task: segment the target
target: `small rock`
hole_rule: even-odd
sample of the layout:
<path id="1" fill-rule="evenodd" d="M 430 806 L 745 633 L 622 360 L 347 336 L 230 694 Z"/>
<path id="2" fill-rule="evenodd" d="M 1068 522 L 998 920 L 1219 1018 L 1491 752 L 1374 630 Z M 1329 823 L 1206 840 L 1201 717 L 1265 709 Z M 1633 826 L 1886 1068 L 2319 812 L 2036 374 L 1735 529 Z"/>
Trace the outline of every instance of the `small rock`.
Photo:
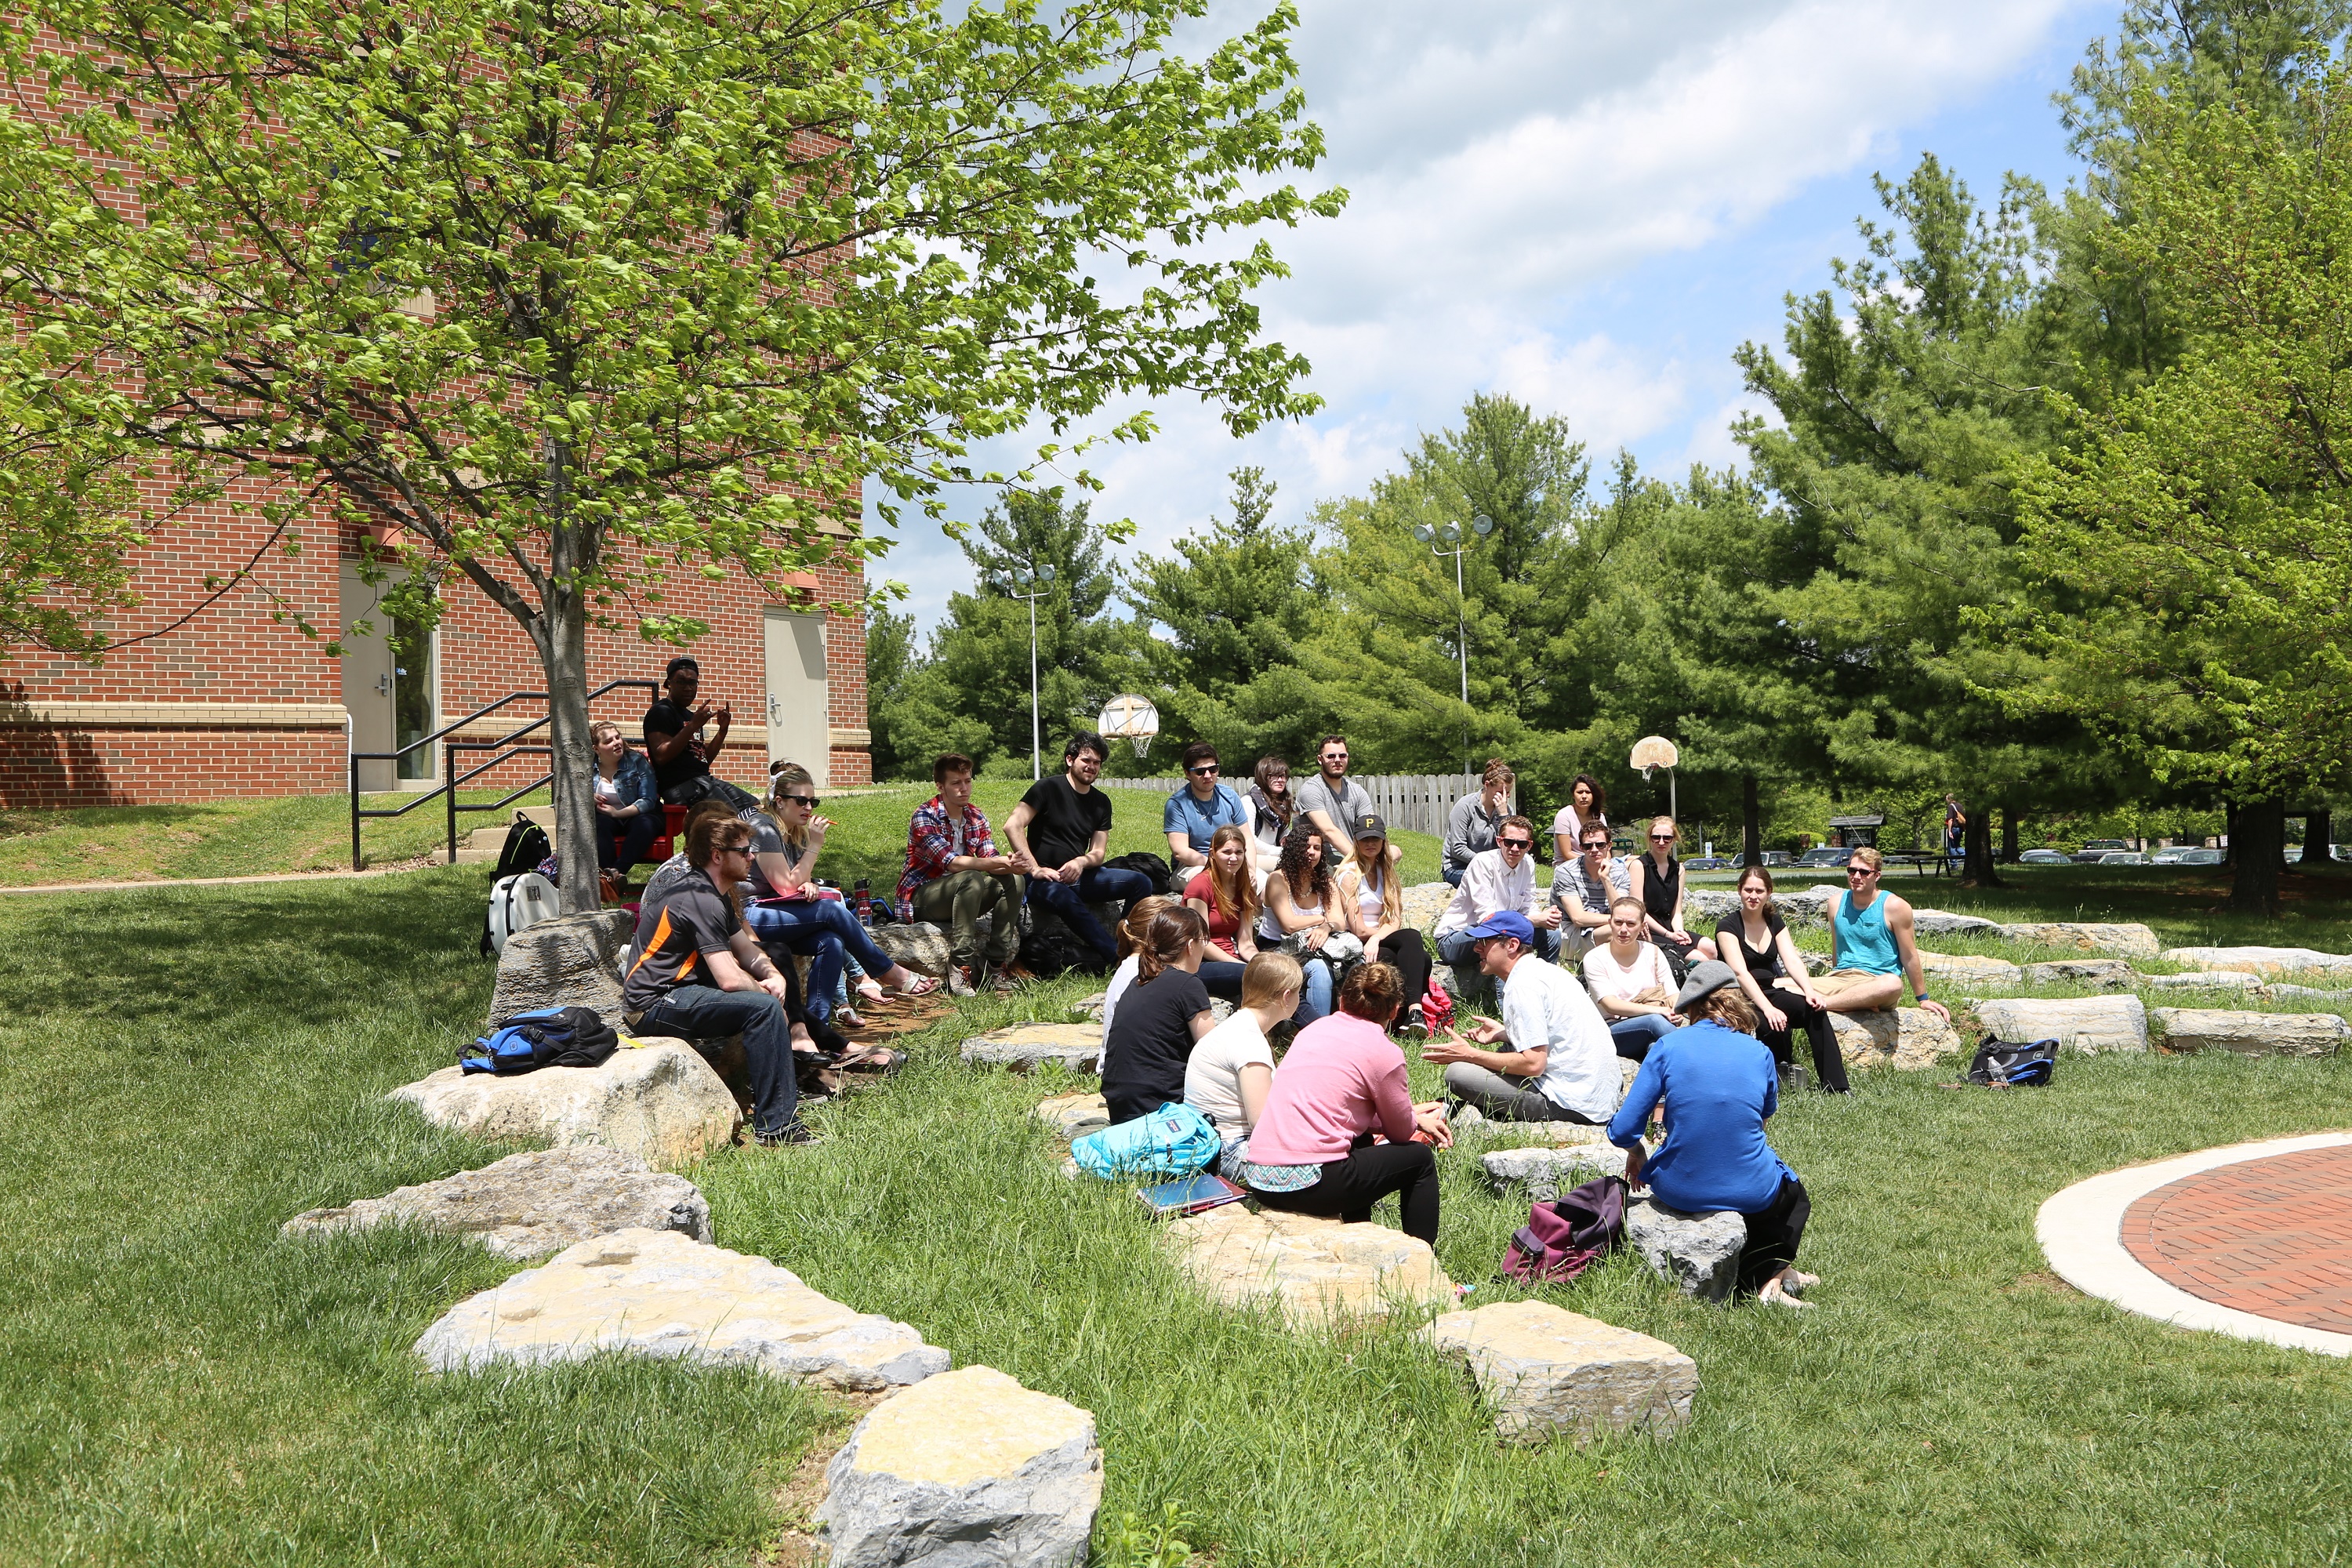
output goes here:
<path id="1" fill-rule="evenodd" d="M 1505 1439 L 1533 1443 L 1564 1433 L 1580 1441 L 1594 1436 L 1640 1430 L 1668 1437 L 1687 1423 L 1699 1380 L 1694 1361 L 1663 1341 L 1603 1323 L 1542 1301 L 1522 1300 L 1444 1314 L 1419 1332 L 1442 1353 L 1461 1357 L 1496 1415 L 1497 1431 Z"/>
<path id="2" fill-rule="evenodd" d="M 1959 1052 L 1963 1046 L 1955 1029 L 1924 1008 L 1905 1007 L 1830 1015 L 1843 1057 L 1850 1068 L 1890 1066 L 1902 1070 L 1924 1070 L 1934 1067 L 1942 1057 Z"/>
<path id="3" fill-rule="evenodd" d="M 2111 958 L 2087 958 L 2032 963 L 2024 967 L 2024 980 L 2030 984 L 2071 984 L 2096 990 L 2116 991 L 2128 990 L 2136 975 L 2125 960 Z"/>
<path id="4" fill-rule="evenodd" d="M 1623 1151 L 1604 1143 L 1559 1148 L 1519 1148 L 1486 1152 L 1481 1161 L 1490 1186 L 1497 1196 L 1509 1196 L 1513 1186 L 1523 1186 L 1529 1202 L 1548 1202 L 1583 1184 L 1606 1175 L 1623 1175 L 1626 1156 Z"/>
<path id="5" fill-rule="evenodd" d="M 2058 1039 L 2063 1048 L 2091 1052 L 2115 1050 L 2145 1051 L 2148 1045 L 2146 1007 L 2135 994 L 2073 999 L 2011 998 L 1976 1003 L 1973 1009 L 1979 1026 L 2005 1041 L 2022 1043 L 2049 1038 Z"/>
<path id="6" fill-rule="evenodd" d="M 1381 1316 L 1401 1309 L 1452 1306 L 1456 1293 L 1425 1243 L 1384 1226 L 1307 1216 L 1270 1209 L 1255 1215 L 1237 1203 L 1168 1224 L 1156 1233 L 1178 1267 L 1217 1304 L 1233 1307 L 1268 1302 L 1278 1309 L 1291 1328 L 1314 1329 L 1343 1316 Z"/>
<path id="7" fill-rule="evenodd" d="M 510 936 L 499 954 L 487 1026 L 495 1028 L 516 1014 L 544 1008 L 588 1006 L 611 1026 L 625 1029 L 618 956 L 634 934 L 634 921 L 625 910 L 609 908 L 542 921 Z"/>
<path id="8" fill-rule="evenodd" d="M 593 1143 L 630 1154 L 656 1168 L 681 1165 L 730 1141 L 739 1118 L 737 1102 L 719 1075 L 690 1045 L 675 1039 L 652 1038 L 640 1048 L 622 1048 L 597 1068 L 547 1068 L 512 1077 L 464 1073 L 454 1065 L 392 1091 L 388 1098 L 415 1104 L 429 1122 L 488 1141 L 507 1140 L 556 1146 Z"/>
<path id="9" fill-rule="evenodd" d="M 2000 935 L 2003 930 L 1999 923 L 1984 918 L 1953 913 L 1932 909 L 1914 909 L 1915 932 L 1923 938 L 1979 933 Z"/>
<path id="10" fill-rule="evenodd" d="M 712 1240 L 708 1203 L 694 1184 L 678 1175 L 650 1171 L 635 1157 L 591 1144 L 514 1154 L 485 1167 L 337 1207 L 309 1210 L 281 1226 L 284 1236 L 343 1232 L 389 1223 L 466 1236 L 501 1257 L 525 1260 L 626 1227 L 675 1231 L 704 1244 Z"/>
<path id="11" fill-rule="evenodd" d="M 1065 1143 L 1109 1125 L 1107 1100 L 1099 1092 L 1068 1094 L 1047 1099 L 1035 1107 L 1033 1114 L 1054 1130 Z"/>
<path id="12" fill-rule="evenodd" d="M 2048 922 L 2002 925 L 2000 932 L 2011 940 L 2058 948 L 2102 953 L 2130 959 L 2147 959 L 2158 956 L 2158 944 L 2153 930 L 2141 923 Z"/>
<path id="13" fill-rule="evenodd" d="M 951 952 L 946 933 L 939 926 L 927 922 L 906 923 L 885 922 L 868 929 L 875 944 L 899 964 L 920 974 L 944 978 L 950 965 Z"/>
<path id="14" fill-rule="evenodd" d="M 1686 1215 L 1647 1197 L 1627 1205 L 1624 1226 L 1624 1237 L 1658 1277 L 1696 1299 L 1714 1302 L 1727 1300 L 1737 1287 L 1739 1259 L 1748 1236 L 1744 1216 L 1732 1211 Z"/>
<path id="15" fill-rule="evenodd" d="M 2352 991 L 2323 989 L 2284 983 L 2273 983 L 2263 988 L 2266 996 L 2275 998 L 2291 998 L 2336 1003 L 2352 1003 Z"/>
<path id="16" fill-rule="evenodd" d="M 1977 955 L 1952 955 L 1935 953 L 1922 950 L 1918 954 L 1924 973 L 1962 984 L 1988 986 L 2015 986 L 2022 982 L 2022 973 L 2019 966 L 2009 961 Z"/>
<path id="17" fill-rule="evenodd" d="M 965 1040 L 961 1047 L 961 1059 L 970 1065 L 1003 1067 L 1025 1074 L 1043 1063 L 1057 1063 L 1074 1072 L 1098 1072 L 1103 1032 L 1099 1024 L 1057 1024 L 1029 1022 L 1009 1026 Z"/>
<path id="18" fill-rule="evenodd" d="M 2225 1049 L 2251 1055 L 2313 1057 L 2336 1054 L 2352 1026 L 2337 1014 L 2276 1014 L 2250 1011 L 2158 1008 L 2152 1014 L 2168 1047 L 2176 1050 Z"/>
<path id="19" fill-rule="evenodd" d="M 676 1232 L 631 1228 L 568 1247 L 546 1263 L 462 1301 L 422 1334 L 413 1349 L 434 1371 L 478 1371 L 500 1363 L 536 1365 L 582 1360 L 612 1351 L 679 1359 L 717 1366 L 743 1366 L 840 1391 L 876 1391 L 919 1382 L 948 1368 L 948 1352 L 929 1345 L 908 1325 L 834 1303 L 770 1260 L 699 1244 Z"/>
<path id="20" fill-rule="evenodd" d="M 1108 1006 L 1108 994 L 1107 990 L 1093 994 L 1072 1005 L 1072 1011 L 1091 1019 L 1097 1026 L 1101 1025 Z"/>
<path id="21" fill-rule="evenodd" d="M 1807 950 L 1800 950 L 1810 975 L 1818 976 L 1830 973 L 1835 966 L 1834 959 L 1829 953 Z"/>
<path id="22" fill-rule="evenodd" d="M 2258 973 L 2235 971 L 2204 971 L 2168 974 L 2141 974 L 2135 978 L 2140 987 L 2152 989 L 2259 991 L 2264 989 L 2263 977 Z"/>
<path id="23" fill-rule="evenodd" d="M 862 1419 L 826 1470 L 827 1494 L 813 1514 L 826 1534 L 832 1568 L 956 1568 L 1035 1564 L 1042 1568 L 1075 1568 L 1085 1561 L 1104 1485 L 1103 1457 L 1090 1412 L 1028 1388 L 986 1365 L 937 1374 L 886 1400 Z"/>
<path id="24" fill-rule="evenodd" d="M 1561 1148 L 1604 1144 L 1606 1140 L 1603 1127 L 1567 1121 L 1525 1122 L 1486 1119 L 1473 1107 L 1465 1107 L 1464 1115 L 1453 1123 L 1457 1135 L 1465 1131 L 1491 1142 L 1505 1141 L 1519 1145 Z M 1637 1071 L 1639 1064 L 1626 1064 Z"/>
<path id="25" fill-rule="evenodd" d="M 2352 955 L 2327 953 L 2303 948 L 2245 946 L 2238 947 L 2195 947 L 2167 950 L 2161 955 L 2167 961 L 2187 964 L 2198 969 L 2239 972 L 2267 975 L 2303 972 L 2352 972 Z"/>

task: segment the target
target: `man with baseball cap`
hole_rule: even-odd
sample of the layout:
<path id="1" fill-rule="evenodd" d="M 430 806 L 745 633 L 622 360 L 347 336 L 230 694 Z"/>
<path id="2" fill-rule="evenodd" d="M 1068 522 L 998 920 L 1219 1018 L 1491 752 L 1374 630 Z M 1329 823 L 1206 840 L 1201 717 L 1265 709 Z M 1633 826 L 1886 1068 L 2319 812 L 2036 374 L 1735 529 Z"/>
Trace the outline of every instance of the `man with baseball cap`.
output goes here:
<path id="1" fill-rule="evenodd" d="M 1444 1080 L 1450 1096 L 1495 1120 L 1565 1121 L 1591 1125 L 1604 1124 L 1617 1105 L 1622 1076 L 1607 1026 L 1577 979 L 1537 953 L 1536 928 L 1522 912 L 1506 910 L 1461 932 L 1461 939 L 1475 949 L 1481 972 L 1497 981 L 1501 995 L 1502 1021 L 1480 1016 L 1471 1022 L 1467 1042 L 1457 1030 L 1424 1048 L 1423 1060 L 1444 1065 Z"/>

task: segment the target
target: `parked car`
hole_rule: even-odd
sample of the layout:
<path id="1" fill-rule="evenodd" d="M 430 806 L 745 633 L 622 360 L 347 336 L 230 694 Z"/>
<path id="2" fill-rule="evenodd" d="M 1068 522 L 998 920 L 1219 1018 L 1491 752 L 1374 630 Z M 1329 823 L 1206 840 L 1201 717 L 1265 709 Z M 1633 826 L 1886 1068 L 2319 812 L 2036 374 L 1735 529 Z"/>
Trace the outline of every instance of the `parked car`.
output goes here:
<path id="1" fill-rule="evenodd" d="M 2160 850 L 2153 855 L 2151 864 L 2168 866 L 2185 864 L 2184 857 L 2193 852 L 2186 847 L 2174 847 Z"/>
<path id="2" fill-rule="evenodd" d="M 1685 869 L 1695 871 L 1717 871 L 1734 868 L 1734 860 L 1719 856 L 1704 856 L 1686 859 L 1684 863 Z"/>
<path id="3" fill-rule="evenodd" d="M 2206 867 L 2221 865 L 2223 860 L 2223 852 L 2217 848 L 2191 848 L 2180 851 L 2180 858 L 2177 864 L 2190 867 Z"/>
<path id="4" fill-rule="evenodd" d="M 1824 847 L 1807 851 L 1794 861 L 1795 868 L 1843 868 L 1849 861 L 1853 851 L 1847 848 Z"/>
<path id="5" fill-rule="evenodd" d="M 2118 839 L 2099 839 L 2085 842 L 2072 858 L 2076 864 L 2098 864 L 2108 854 L 2117 852 L 2130 852 L 2133 847 L 2127 842 Z"/>
<path id="6" fill-rule="evenodd" d="M 1761 854 L 1759 863 L 1766 868 L 1782 868 L 1791 865 L 1792 857 L 1789 852 L 1766 850 Z M 1730 858 L 1729 868 L 1745 869 L 1747 862 L 1744 852 Z"/>
<path id="7" fill-rule="evenodd" d="M 2072 863 L 2069 857 L 2059 851 L 2044 848 L 2024 850 L 2019 857 L 2019 863 L 2022 865 L 2066 865 Z"/>
<path id="8" fill-rule="evenodd" d="M 2149 856 L 2141 852 L 2126 851 L 2105 854 L 2096 863 L 2105 866 L 2146 866 L 2153 863 Z"/>

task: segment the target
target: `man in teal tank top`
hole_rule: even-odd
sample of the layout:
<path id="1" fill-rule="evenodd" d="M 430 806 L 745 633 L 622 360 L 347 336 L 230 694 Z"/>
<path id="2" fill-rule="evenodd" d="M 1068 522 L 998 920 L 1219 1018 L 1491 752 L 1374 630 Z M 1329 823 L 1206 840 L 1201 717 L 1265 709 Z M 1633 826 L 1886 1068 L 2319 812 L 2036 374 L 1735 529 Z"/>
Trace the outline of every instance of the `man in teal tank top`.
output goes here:
<path id="1" fill-rule="evenodd" d="M 1880 889 L 1881 856 L 1875 848 L 1866 847 L 1854 850 L 1847 868 L 1848 889 L 1830 901 L 1834 969 L 1815 982 L 1829 1012 L 1857 1013 L 1894 1007 L 1901 1002 L 1906 978 L 1918 1005 L 1948 1024 L 1949 1011 L 1927 994 L 1916 940 L 1914 912 L 1907 900 Z"/>

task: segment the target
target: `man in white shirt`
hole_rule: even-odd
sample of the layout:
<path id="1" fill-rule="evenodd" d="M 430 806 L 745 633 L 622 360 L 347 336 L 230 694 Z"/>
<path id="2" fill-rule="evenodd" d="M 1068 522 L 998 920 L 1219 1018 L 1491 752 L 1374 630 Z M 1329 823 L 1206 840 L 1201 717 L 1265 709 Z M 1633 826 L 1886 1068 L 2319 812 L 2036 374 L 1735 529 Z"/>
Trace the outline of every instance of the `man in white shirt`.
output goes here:
<path id="1" fill-rule="evenodd" d="M 1495 848 L 1474 855 L 1452 900 L 1438 919 L 1434 931 L 1440 960 L 1452 965 L 1469 958 L 1474 942 L 1467 932 L 1502 911 L 1522 913 L 1531 929 L 1530 949 L 1549 962 L 1558 954 L 1560 912 L 1536 889 L 1531 855 L 1535 830 L 1527 816 L 1512 816 L 1498 825 Z"/>
<path id="2" fill-rule="evenodd" d="M 1533 953 L 1535 929 L 1522 913 L 1505 910 L 1465 932 L 1477 948 L 1480 969 L 1501 984 L 1502 1021 L 1481 1017 L 1472 1022 L 1467 1041 L 1457 1032 L 1423 1048 L 1423 1060 L 1444 1065 L 1444 1080 L 1450 1096 L 1496 1121 L 1566 1121 L 1596 1126 L 1606 1122 L 1618 1105 L 1622 1077 L 1606 1025 L 1575 978 Z"/>

